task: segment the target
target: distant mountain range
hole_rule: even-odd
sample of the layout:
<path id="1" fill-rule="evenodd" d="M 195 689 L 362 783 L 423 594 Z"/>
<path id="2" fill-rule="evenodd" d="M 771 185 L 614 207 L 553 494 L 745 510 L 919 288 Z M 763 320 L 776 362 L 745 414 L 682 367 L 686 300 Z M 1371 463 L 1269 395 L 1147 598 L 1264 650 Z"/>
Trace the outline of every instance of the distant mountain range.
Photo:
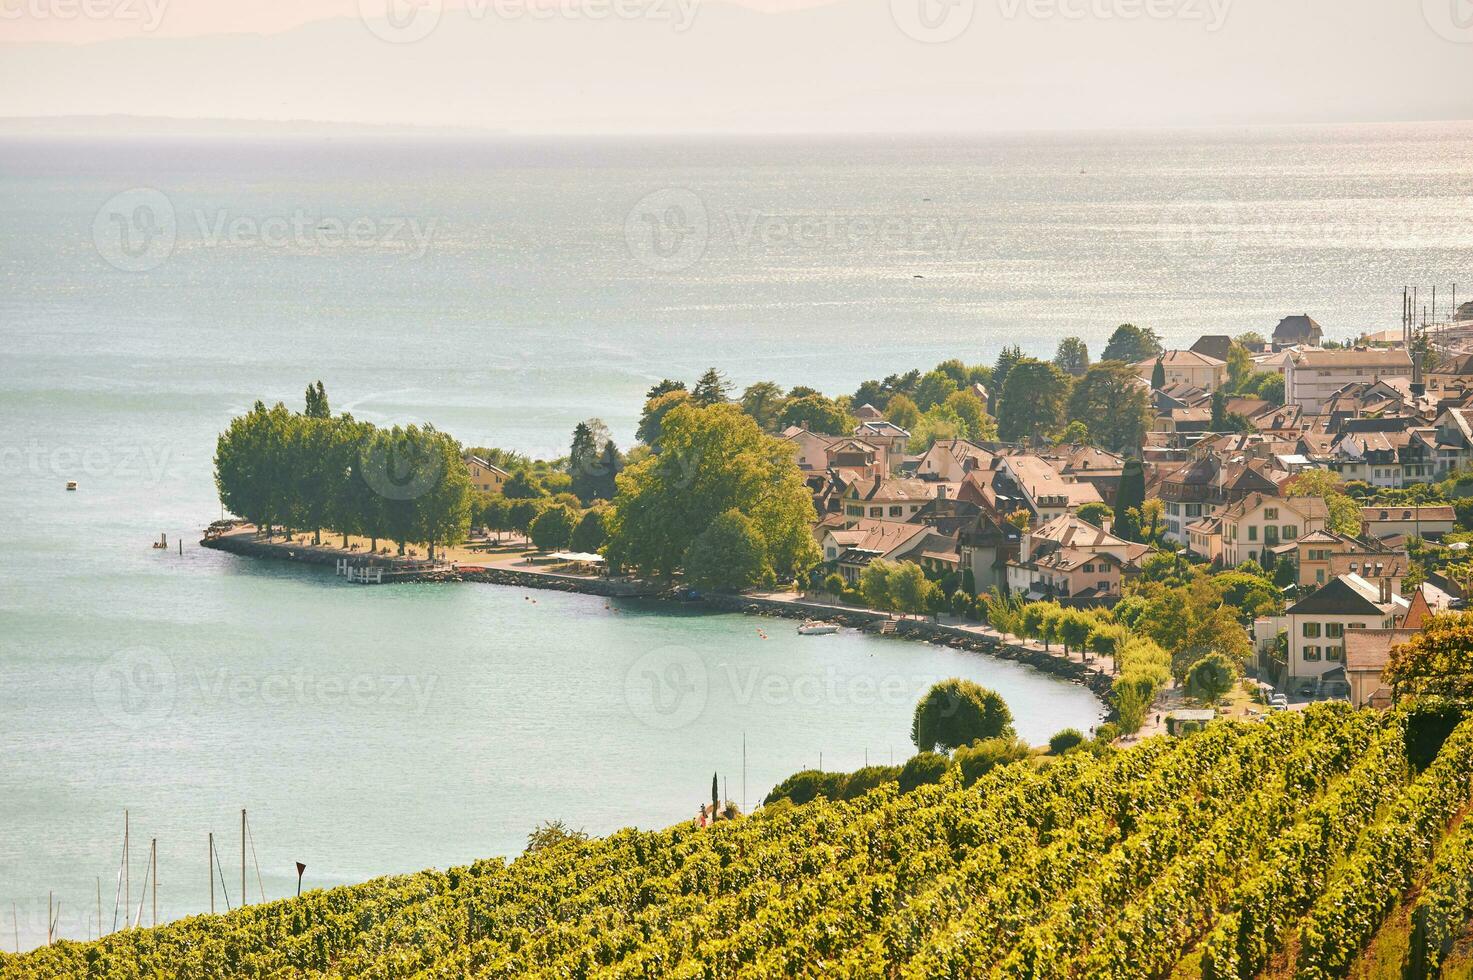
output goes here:
<path id="1" fill-rule="evenodd" d="M 777 14 L 713 0 L 602 0 L 606 9 L 636 10 L 635 18 L 533 17 L 507 2 L 483 0 L 472 9 L 444 10 L 423 39 L 395 44 L 382 38 L 409 36 L 386 21 L 339 17 L 269 34 L 168 35 L 160 33 L 90 43 L 0 43 L 0 116 L 152 116 L 182 118 L 305 119 L 536 132 L 789 132 L 960 131 L 1473 118 L 1472 45 L 1455 43 L 1432 28 L 1419 4 L 1387 4 L 1372 0 L 1170 0 L 1179 16 L 1164 20 L 1030 15 L 1054 7 L 1032 0 L 848 0 Z M 1132 8 L 1122 0 L 1057 4 L 1065 9 Z M 937 11 L 961 11 L 961 22 L 936 21 Z M 940 4 L 919 18 L 915 4 Z"/>

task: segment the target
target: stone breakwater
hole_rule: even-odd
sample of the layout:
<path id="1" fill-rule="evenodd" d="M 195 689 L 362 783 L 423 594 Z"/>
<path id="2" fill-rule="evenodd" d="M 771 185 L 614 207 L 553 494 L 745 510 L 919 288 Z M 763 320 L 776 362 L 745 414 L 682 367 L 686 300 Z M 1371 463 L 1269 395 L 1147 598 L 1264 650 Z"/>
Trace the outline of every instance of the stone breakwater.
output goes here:
<path id="1" fill-rule="evenodd" d="M 889 618 L 884 613 L 803 600 L 724 594 L 705 594 L 695 601 L 688 598 L 685 591 L 636 580 L 579 576 L 504 566 L 465 568 L 444 567 L 426 568 L 422 562 L 381 555 L 370 562 L 395 572 L 391 581 L 477 582 L 501 586 L 559 591 L 611 598 L 641 598 L 662 601 L 696 602 L 706 607 L 731 612 L 799 620 L 821 619 L 852 628 L 874 630 Z M 1092 664 L 1082 663 L 1062 655 L 985 636 L 957 626 L 914 619 L 895 620 L 894 636 L 907 640 L 935 643 L 1007 659 L 1083 685 L 1103 699 L 1109 694 L 1112 678 Z M 259 539 L 248 533 L 233 533 L 205 539 L 200 545 L 247 557 L 294 561 L 316 565 L 334 565 L 344 557 L 357 564 L 371 564 L 366 555 L 323 546 L 317 547 Z"/>

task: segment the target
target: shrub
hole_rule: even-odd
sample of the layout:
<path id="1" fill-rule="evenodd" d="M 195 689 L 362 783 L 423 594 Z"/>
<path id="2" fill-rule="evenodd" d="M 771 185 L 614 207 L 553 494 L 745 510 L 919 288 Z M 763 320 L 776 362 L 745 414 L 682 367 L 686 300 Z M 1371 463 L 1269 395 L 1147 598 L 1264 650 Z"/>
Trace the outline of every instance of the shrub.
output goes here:
<path id="1" fill-rule="evenodd" d="M 1119 725 L 1113 722 L 1106 722 L 1099 725 L 1095 731 L 1095 738 L 1098 743 L 1103 744 L 1109 744 L 1121 736 L 1121 730 Z"/>
<path id="2" fill-rule="evenodd" d="M 1201 658 L 1188 669 L 1186 680 L 1186 691 L 1189 696 L 1195 697 L 1209 704 L 1214 703 L 1230 691 L 1236 678 L 1236 668 L 1230 660 L 1221 654 L 1214 653 Z"/>
<path id="3" fill-rule="evenodd" d="M 960 768 L 964 785 L 969 786 L 997 766 L 1014 762 L 1028 757 L 1032 752 L 1027 744 L 1016 738 L 994 738 L 980 740 L 971 745 L 958 748 L 953 755 L 953 760 Z"/>
<path id="4" fill-rule="evenodd" d="M 836 573 L 831 573 L 823 579 L 823 591 L 831 595 L 838 596 L 842 596 L 846 591 L 846 582 L 840 574 Z"/>
<path id="5" fill-rule="evenodd" d="M 949 766 L 949 761 L 946 756 L 933 752 L 920 752 L 908 760 L 901 769 L 898 775 L 898 781 L 901 792 L 909 792 L 920 786 L 939 782 Z"/>
<path id="6" fill-rule="evenodd" d="M 1085 739 L 1082 733 L 1073 728 L 1067 728 L 1058 732 L 1049 739 L 1049 752 L 1054 755 L 1061 755 L 1083 743 Z"/>
<path id="7" fill-rule="evenodd" d="M 862 768 L 846 776 L 842 789 L 842 798 L 847 799 L 858 798 L 881 786 L 898 781 L 901 771 L 901 766 L 885 766 L 875 765 Z"/>
<path id="8" fill-rule="evenodd" d="M 803 770 L 789 777 L 773 789 L 764 800 L 764 805 L 785 799 L 796 805 L 805 804 L 821 796 L 830 799 L 840 799 L 846 775 L 842 773 L 832 773 L 815 770 Z"/>

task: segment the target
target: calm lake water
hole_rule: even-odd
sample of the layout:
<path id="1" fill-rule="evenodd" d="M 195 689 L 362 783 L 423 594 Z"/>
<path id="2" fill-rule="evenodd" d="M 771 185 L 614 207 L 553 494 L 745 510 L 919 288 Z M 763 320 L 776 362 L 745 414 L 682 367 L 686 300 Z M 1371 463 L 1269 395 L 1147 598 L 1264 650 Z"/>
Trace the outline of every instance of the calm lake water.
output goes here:
<path id="1" fill-rule="evenodd" d="M 1473 296 L 1473 129 L 1464 124 L 1253 133 L 929 140 L 692 142 L 0 141 L 0 689 L 0 906 L 16 901 L 23 947 L 44 939 L 47 890 L 62 898 L 62 935 L 84 935 L 101 875 L 105 921 L 111 921 L 123 808 L 133 810 L 135 903 L 148 839 L 159 838 L 162 916 L 207 909 L 205 834 L 214 829 L 238 900 L 238 808 L 249 806 L 267 895 L 287 894 L 295 859 L 317 886 L 516 851 L 536 823 L 554 817 L 598 833 L 628 824 L 657 827 L 691 816 L 717 770 L 749 804 L 803 765 L 848 768 L 907 755 L 910 708 L 928 682 L 959 673 L 1001 690 L 1029 740 L 1096 722 L 1100 705 L 1082 689 L 973 654 L 852 635 L 800 640 L 784 622 L 699 614 L 481 586 L 359 589 L 309 570 L 246 562 L 195 548 L 200 527 L 219 515 L 209 468 L 215 434 L 257 397 L 297 404 L 305 384 L 322 377 L 335 407 L 381 423 L 430 420 L 464 440 L 556 456 L 577 420 L 599 414 L 627 445 L 644 388 L 719 364 L 739 386 L 761 378 L 848 392 L 862 380 L 954 357 L 991 361 L 1006 342 L 1043 354 L 1074 332 L 1098 352 L 1113 325 L 1130 319 L 1183 344 L 1202 332 L 1268 331 L 1284 313 L 1311 312 L 1334 337 L 1395 325 L 1403 283 L 1460 281 Z M 161 531 L 185 540 L 184 555 L 147 548 Z"/>

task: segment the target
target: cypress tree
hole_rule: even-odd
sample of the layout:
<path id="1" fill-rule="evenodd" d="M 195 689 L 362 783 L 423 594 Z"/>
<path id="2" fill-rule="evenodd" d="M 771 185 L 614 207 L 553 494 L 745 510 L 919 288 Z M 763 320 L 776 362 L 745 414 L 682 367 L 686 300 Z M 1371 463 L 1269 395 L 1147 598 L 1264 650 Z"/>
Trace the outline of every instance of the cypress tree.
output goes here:
<path id="1" fill-rule="evenodd" d="M 1162 358 L 1158 357 L 1153 368 L 1151 380 L 1151 386 L 1153 390 L 1159 390 L 1165 387 L 1165 377 L 1164 364 Z"/>
<path id="2" fill-rule="evenodd" d="M 1117 494 L 1114 513 L 1114 532 L 1125 537 L 1133 537 L 1130 531 L 1131 519 L 1129 512 L 1133 509 L 1138 512 L 1145 499 L 1145 486 L 1143 466 L 1139 458 L 1131 457 L 1124 463 L 1121 480 Z"/>

